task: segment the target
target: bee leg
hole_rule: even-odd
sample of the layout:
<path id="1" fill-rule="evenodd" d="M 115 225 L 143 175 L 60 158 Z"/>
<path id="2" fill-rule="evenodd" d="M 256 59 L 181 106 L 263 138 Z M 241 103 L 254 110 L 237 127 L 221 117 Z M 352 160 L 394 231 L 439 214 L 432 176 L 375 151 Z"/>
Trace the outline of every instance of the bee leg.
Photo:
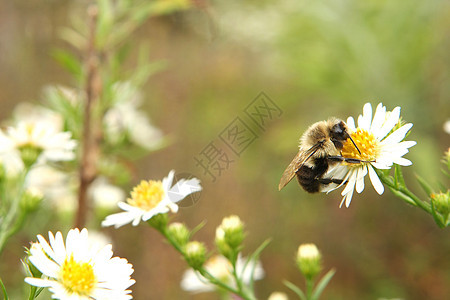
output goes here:
<path id="1" fill-rule="evenodd" d="M 344 181 L 342 179 L 328 178 L 318 178 L 320 179 L 316 179 L 322 184 L 323 184 L 327 185 L 331 183 L 340 184 Z"/>
<path id="2" fill-rule="evenodd" d="M 342 156 L 328 156 L 327 159 L 333 161 L 341 162 L 343 161 L 347 163 L 351 163 L 356 164 L 362 163 L 375 162 L 373 161 L 368 161 L 351 158 L 347 158 Z"/>

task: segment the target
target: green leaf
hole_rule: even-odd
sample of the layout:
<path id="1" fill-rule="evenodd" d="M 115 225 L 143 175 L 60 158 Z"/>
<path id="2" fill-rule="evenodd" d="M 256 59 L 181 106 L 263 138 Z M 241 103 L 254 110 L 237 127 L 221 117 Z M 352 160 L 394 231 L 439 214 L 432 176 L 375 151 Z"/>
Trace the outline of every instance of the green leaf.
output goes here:
<path id="1" fill-rule="evenodd" d="M 113 23 L 115 23 L 115 17 L 114 12 L 112 6 L 112 2 L 107 0 L 98 0 L 98 12 L 96 28 L 96 46 L 101 49 L 106 46 L 106 41 L 116 34 L 115 29 L 113 32 L 113 27 L 118 25 Z"/>
<path id="2" fill-rule="evenodd" d="M 9 299 L 7 293 L 6 288 L 3 283 L 0 277 L 0 283 L 2 290 L 4 298 L 4 300 L 8 300 Z"/>
<path id="3" fill-rule="evenodd" d="M 52 51 L 52 55 L 55 60 L 70 73 L 74 75 L 78 81 L 81 80 L 82 73 L 82 67 L 80 61 L 72 54 L 64 50 L 60 49 L 56 49 Z"/>
<path id="4" fill-rule="evenodd" d="M 192 229 L 190 232 L 190 237 L 191 237 L 196 233 L 202 228 L 206 225 L 206 221 L 205 220 L 203 221 Z"/>
<path id="5" fill-rule="evenodd" d="M 266 239 L 250 256 L 243 268 L 242 273 L 244 273 L 245 269 L 246 269 L 249 262 L 252 261 L 253 263 L 252 269 L 251 272 L 250 281 L 248 285 L 251 291 L 252 290 L 253 292 L 254 274 L 254 273 L 257 261 L 258 260 L 261 253 L 268 245 L 271 241 L 271 239 Z"/>
<path id="6" fill-rule="evenodd" d="M 401 168 L 399 165 L 395 164 L 394 167 L 394 174 L 395 178 L 396 186 L 406 188 L 405 182 L 404 179 Z"/>
<path id="7" fill-rule="evenodd" d="M 294 284 L 288 281 L 284 280 L 283 283 L 290 289 L 302 300 L 308 300 L 302 290 Z"/>
<path id="8" fill-rule="evenodd" d="M 422 188 L 429 197 L 433 192 L 432 188 L 423 178 L 416 174 L 416 178 Z"/>
<path id="9" fill-rule="evenodd" d="M 59 34 L 62 40 L 64 40 L 77 49 L 81 51 L 86 47 L 87 43 L 87 38 L 80 33 L 75 30 L 76 29 L 68 28 L 65 28 L 61 29 Z"/>
<path id="10" fill-rule="evenodd" d="M 331 279 L 334 275 L 336 271 L 333 269 L 331 269 L 319 282 L 316 287 L 313 293 L 312 294 L 312 300 L 318 300 L 323 291 L 326 287 Z"/>
<path id="11" fill-rule="evenodd" d="M 400 198 L 406 202 L 414 206 L 416 206 L 418 205 L 414 202 L 415 201 L 403 193 L 394 188 L 390 187 L 389 186 L 390 191 L 396 196 Z"/>

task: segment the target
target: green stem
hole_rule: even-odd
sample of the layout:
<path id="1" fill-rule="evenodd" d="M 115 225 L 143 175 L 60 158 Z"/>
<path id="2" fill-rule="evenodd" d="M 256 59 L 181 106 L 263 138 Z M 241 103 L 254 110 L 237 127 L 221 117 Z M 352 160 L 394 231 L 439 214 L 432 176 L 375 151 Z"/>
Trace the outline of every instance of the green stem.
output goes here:
<path id="1" fill-rule="evenodd" d="M 28 174 L 29 169 L 26 169 L 21 175 L 19 179 L 16 183 L 19 188 L 18 191 L 14 196 L 17 196 L 9 201 L 5 201 L 8 199 L 5 199 L 4 203 L 10 203 L 10 207 L 4 217 L 0 226 L 0 256 L 3 251 L 9 238 L 18 231 L 23 223 L 26 213 L 20 211 L 20 202 L 23 196 L 24 190 L 24 185 L 26 174 Z M 9 197 L 5 192 L 3 197 Z M 20 213 L 20 215 L 17 219 L 17 213 Z"/>
<path id="2" fill-rule="evenodd" d="M 309 300 L 313 299 L 312 298 L 313 291 L 314 285 L 314 280 L 309 278 L 306 278 L 306 298 Z"/>
<path id="3" fill-rule="evenodd" d="M 243 292 L 243 288 L 242 283 L 237 273 L 236 267 L 237 261 L 237 253 L 234 253 L 232 261 L 232 274 L 239 292 L 242 294 Z"/>
<path id="4" fill-rule="evenodd" d="M 229 292 L 237 295 L 243 299 L 246 300 L 255 300 L 255 298 L 247 295 L 241 290 L 243 289 L 236 289 L 232 287 L 217 279 L 203 267 L 202 267 L 196 271 L 200 272 L 199 273 L 211 283 Z M 162 229 L 157 229 L 167 240 L 181 255 L 185 256 L 183 249 L 168 235 L 165 229 L 166 228 Z M 235 269 L 233 266 L 233 271 L 235 271 Z M 238 279 L 237 282 L 239 281 Z"/>
<path id="5" fill-rule="evenodd" d="M 0 284 L 2 291 L 4 299 L 5 300 L 9 300 L 8 293 L 7 295 L 6 287 L 4 285 L 2 280 L 1 279 L 0 277 Z"/>
<path id="6" fill-rule="evenodd" d="M 401 198 L 406 202 L 410 204 L 414 205 L 422 209 L 428 213 L 432 214 L 431 206 L 427 202 L 423 201 L 413 193 L 404 185 L 396 185 L 392 178 L 382 172 L 377 170 L 377 173 L 381 181 L 390 188 L 391 191 L 397 196 Z"/>

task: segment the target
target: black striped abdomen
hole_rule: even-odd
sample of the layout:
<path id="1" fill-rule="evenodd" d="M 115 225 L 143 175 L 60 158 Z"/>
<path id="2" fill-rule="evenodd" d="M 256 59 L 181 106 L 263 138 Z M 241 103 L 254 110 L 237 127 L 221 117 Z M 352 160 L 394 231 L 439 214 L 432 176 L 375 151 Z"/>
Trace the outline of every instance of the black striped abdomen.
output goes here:
<path id="1" fill-rule="evenodd" d="M 326 157 L 321 157 L 313 159 L 313 166 L 311 167 L 304 165 L 296 172 L 297 180 L 304 190 L 310 193 L 314 193 L 319 192 L 321 185 L 318 179 L 324 175 L 328 169 L 328 162 Z"/>

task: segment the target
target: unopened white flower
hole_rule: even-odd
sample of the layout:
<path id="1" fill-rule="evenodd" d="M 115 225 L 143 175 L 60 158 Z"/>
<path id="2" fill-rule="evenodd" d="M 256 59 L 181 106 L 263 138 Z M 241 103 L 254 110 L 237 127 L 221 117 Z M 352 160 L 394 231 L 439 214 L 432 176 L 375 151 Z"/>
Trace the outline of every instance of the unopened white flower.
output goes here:
<path id="1" fill-rule="evenodd" d="M 213 276 L 232 285 L 234 284 L 232 273 L 232 267 L 229 261 L 224 257 L 220 255 L 216 255 L 207 260 L 203 267 Z M 215 290 L 215 286 L 209 282 L 197 272 L 191 269 L 184 272 L 181 284 L 182 289 L 193 293 L 197 293 L 213 291 Z M 253 267 L 253 280 L 261 280 L 264 276 L 264 271 L 260 262 L 247 262 L 247 259 L 239 256 L 236 265 L 236 270 L 245 284 L 250 283 Z"/>
<path id="2" fill-rule="evenodd" d="M 75 211 L 77 204 L 77 197 L 76 192 L 79 185 L 78 182 L 78 178 L 73 174 L 60 171 L 48 165 L 40 165 L 31 169 L 26 178 L 25 185 L 31 188 L 36 188 L 42 191 L 46 200 L 48 200 L 48 203 L 59 212 L 71 212 Z"/>
<path id="3" fill-rule="evenodd" d="M 298 249 L 297 254 L 297 259 L 320 259 L 320 253 L 316 245 L 311 243 L 307 244 L 301 244 Z"/>
<path id="4" fill-rule="evenodd" d="M 311 243 L 307 244 L 301 244 L 298 249 L 296 259 L 297 265 L 302 274 L 307 278 L 313 278 L 319 274 L 322 269 L 321 259 L 321 255 L 316 245 Z"/>
<path id="5" fill-rule="evenodd" d="M 384 193 L 384 187 L 374 169 L 390 169 L 394 163 L 403 166 L 408 166 L 413 163 L 402 156 L 410 151 L 407 149 L 415 145 L 416 141 L 403 141 L 406 135 L 413 125 L 409 122 L 394 130 L 395 126 L 399 125 L 400 115 L 400 107 L 396 107 L 390 112 L 380 103 L 377 107 L 372 119 L 372 107 L 370 103 L 364 104 L 363 114 L 358 117 L 358 127 L 356 127 L 354 119 L 350 116 L 347 120 L 347 125 L 352 132 L 351 136 L 361 152 L 360 154 L 348 138 L 341 152 L 343 157 L 362 160 L 362 163 L 346 163 L 340 164 L 328 171 L 326 177 L 344 178 L 341 185 L 345 185 L 342 195 L 344 196 L 340 206 L 345 203 L 347 208 L 350 204 L 355 189 L 360 194 L 364 189 L 364 178 L 368 173 L 371 183 L 378 194 Z M 323 191 L 329 191 L 337 187 L 331 185 L 330 188 Z"/>
<path id="6" fill-rule="evenodd" d="M 274 292 L 269 296 L 268 300 L 288 300 L 288 298 L 287 294 L 286 294 L 282 292 Z"/>
<path id="7" fill-rule="evenodd" d="M 141 220 L 146 221 L 158 214 L 166 213 L 170 211 L 175 212 L 179 211 L 176 203 L 180 201 L 190 194 L 201 191 L 200 181 L 196 178 L 187 179 L 181 179 L 172 186 L 175 171 L 172 170 L 162 181 L 142 181 L 139 185 L 135 187 L 131 193 L 131 198 L 127 198 L 127 202 L 119 202 L 118 205 L 124 212 L 119 213 L 107 216 L 105 220 L 102 222 L 102 226 L 110 226 L 114 225 L 117 228 L 126 224 L 130 223 L 134 226 L 138 225 Z"/>
<path id="8" fill-rule="evenodd" d="M 125 258 L 113 257 L 111 244 L 102 246 L 95 242 L 93 243 L 89 240 L 87 228 L 80 231 L 74 228 L 68 232 L 65 244 L 61 232 L 54 234 L 49 231 L 49 243 L 42 235 L 37 235 L 38 243 L 33 243 L 30 248 L 29 261 L 43 274 L 42 278 L 27 277 L 25 280 L 28 284 L 39 287 L 48 287 L 54 299 L 78 299 L 82 300 L 99 299 L 132 299 L 131 291 L 127 289 L 136 282 L 130 277 L 134 270 Z"/>
<path id="9" fill-rule="evenodd" d="M 449 134 L 450 134 L 450 119 L 448 120 L 443 124 L 443 128 L 446 133 Z"/>
<path id="10" fill-rule="evenodd" d="M 114 87 L 114 95 L 115 97 L 113 106 L 107 111 L 104 118 L 104 122 L 106 137 L 113 142 L 117 142 L 120 138 L 126 136 L 134 143 L 149 150 L 157 148 L 162 142 L 162 132 L 151 124 L 149 119 L 145 113 L 140 109 L 141 99 L 139 92 L 129 81 L 124 83 L 117 83 Z"/>
<path id="11" fill-rule="evenodd" d="M 117 206 L 120 201 L 124 201 L 126 197 L 124 191 L 120 188 L 108 182 L 108 180 L 104 177 L 98 177 L 92 184 L 89 189 L 89 193 L 93 200 L 96 206 L 99 206 L 105 208 L 112 208 Z"/>

